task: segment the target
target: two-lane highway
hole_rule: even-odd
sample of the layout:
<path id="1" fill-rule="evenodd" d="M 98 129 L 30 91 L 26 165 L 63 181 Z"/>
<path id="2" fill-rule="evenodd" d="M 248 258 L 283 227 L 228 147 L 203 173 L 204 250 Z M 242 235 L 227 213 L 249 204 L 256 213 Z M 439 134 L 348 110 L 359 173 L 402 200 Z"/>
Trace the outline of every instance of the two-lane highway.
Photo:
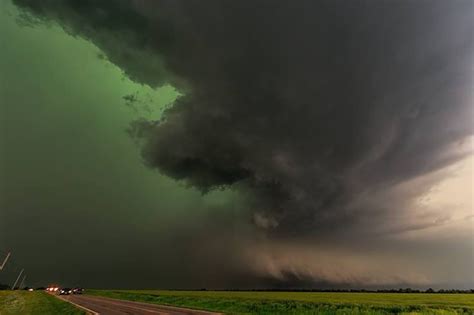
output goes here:
<path id="1" fill-rule="evenodd" d="M 168 315 L 217 315 L 218 313 L 182 308 L 167 306 L 145 303 L 113 299 L 109 298 L 85 295 L 69 295 L 60 297 L 79 306 L 91 311 L 88 313 L 106 315 L 126 315 L 124 314 L 143 315 L 157 314 Z"/>

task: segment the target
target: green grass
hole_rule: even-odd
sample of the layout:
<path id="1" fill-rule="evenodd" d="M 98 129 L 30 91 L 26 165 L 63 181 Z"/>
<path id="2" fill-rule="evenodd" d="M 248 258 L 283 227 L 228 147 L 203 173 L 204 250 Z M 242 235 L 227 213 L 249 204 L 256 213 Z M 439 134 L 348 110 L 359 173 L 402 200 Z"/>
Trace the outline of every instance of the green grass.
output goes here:
<path id="1" fill-rule="evenodd" d="M 72 315 L 76 315 L 85 314 L 85 313 L 66 302 L 60 300 L 53 296 L 51 296 L 44 292 L 12 291 L 0 291 L 0 315 L 47 315 L 51 314 Z"/>
<path id="2" fill-rule="evenodd" d="M 221 291 L 170 291 L 148 290 L 90 290 L 86 293 L 114 298 L 153 303 L 178 306 L 222 312 L 228 314 L 311 314 L 344 315 L 348 314 L 369 315 L 402 314 L 409 315 L 429 315 L 474 314 L 474 294 L 430 294 L 376 293 L 330 293 L 308 292 L 243 292 Z"/>

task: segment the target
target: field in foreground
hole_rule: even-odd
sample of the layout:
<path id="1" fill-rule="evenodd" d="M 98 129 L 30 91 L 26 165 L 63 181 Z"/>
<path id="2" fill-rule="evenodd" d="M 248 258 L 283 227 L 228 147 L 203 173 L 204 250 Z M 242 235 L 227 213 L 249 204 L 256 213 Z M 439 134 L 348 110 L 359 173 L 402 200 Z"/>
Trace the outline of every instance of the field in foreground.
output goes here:
<path id="1" fill-rule="evenodd" d="M 222 312 L 226 314 L 325 314 L 329 315 L 336 314 L 376 315 L 395 314 L 426 315 L 474 314 L 474 294 L 429 294 L 377 293 L 330 293 L 308 292 L 243 292 L 221 291 L 172 291 L 150 290 L 90 290 L 86 293 L 101 296 L 144 302 L 178 306 Z"/>
<path id="2" fill-rule="evenodd" d="M 85 313 L 66 302 L 60 300 L 55 297 L 51 296 L 44 292 L 12 291 L 0 291 L 0 315 L 47 315 L 51 314 L 72 315 L 81 315 Z"/>

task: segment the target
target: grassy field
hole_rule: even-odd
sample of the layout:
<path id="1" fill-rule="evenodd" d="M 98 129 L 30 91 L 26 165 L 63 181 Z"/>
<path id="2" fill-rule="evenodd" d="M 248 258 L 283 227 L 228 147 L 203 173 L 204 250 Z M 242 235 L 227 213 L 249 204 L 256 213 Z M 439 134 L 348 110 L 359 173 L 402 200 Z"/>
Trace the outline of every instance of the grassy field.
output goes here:
<path id="1" fill-rule="evenodd" d="M 0 315 L 51 315 L 55 314 L 68 315 L 76 315 L 85 314 L 85 313 L 66 302 L 60 300 L 55 297 L 51 296 L 44 292 L 11 291 L 0 291 Z"/>
<path id="2" fill-rule="evenodd" d="M 104 296 L 121 299 L 202 309 L 217 311 L 229 314 L 338 314 L 381 315 L 388 314 L 425 315 L 474 314 L 474 294 L 414 294 L 392 293 L 334 293 L 300 292 L 243 292 L 221 291 L 168 291 L 146 290 L 88 290 L 88 294 Z"/>

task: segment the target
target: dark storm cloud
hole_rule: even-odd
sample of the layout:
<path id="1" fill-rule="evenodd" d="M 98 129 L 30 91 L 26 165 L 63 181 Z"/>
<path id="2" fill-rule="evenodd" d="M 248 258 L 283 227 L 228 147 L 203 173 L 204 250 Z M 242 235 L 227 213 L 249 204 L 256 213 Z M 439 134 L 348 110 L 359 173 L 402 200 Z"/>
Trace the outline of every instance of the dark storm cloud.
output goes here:
<path id="1" fill-rule="evenodd" d="M 183 180 L 203 191 L 227 185 L 242 184 L 255 198 L 255 207 L 278 216 L 310 214 L 344 204 L 351 194 L 365 188 L 406 179 L 443 166 L 452 158 L 441 155 L 446 146 L 472 133 L 468 118 L 472 111 L 467 94 L 472 82 L 473 6 L 471 1 L 435 2 L 341 2 L 327 1 L 290 3 L 262 2 L 239 2 L 95 1 L 33 1 L 17 0 L 18 4 L 29 8 L 43 16 L 59 20 L 70 32 L 89 38 L 133 79 L 154 86 L 163 82 L 162 62 L 174 77 L 169 79 L 186 93 L 166 114 L 163 122 L 145 122 L 140 128 L 148 128 L 144 157 L 149 165 L 176 179 Z"/>
<path id="2" fill-rule="evenodd" d="M 239 190 L 246 198 L 251 218 L 258 227 L 279 235 L 314 233 L 329 234 L 341 225 L 358 221 L 353 202 L 362 194 L 388 190 L 395 185 L 441 168 L 464 156 L 466 151 L 457 150 L 462 140 L 473 133 L 472 81 L 474 25 L 474 2 L 468 1 L 155 1 L 14 0 L 16 4 L 42 17 L 57 21 L 69 32 L 92 41 L 133 80 L 155 87 L 170 82 L 183 93 L 160 121 L 138 121 L 132 127 L 131 133 L 143 139 L 143 156 L 147 164 L 166 175 L 203 191 L 229 187 Z M 387 205 L 360 203 L 359 209 L 387 211 Z"/>

